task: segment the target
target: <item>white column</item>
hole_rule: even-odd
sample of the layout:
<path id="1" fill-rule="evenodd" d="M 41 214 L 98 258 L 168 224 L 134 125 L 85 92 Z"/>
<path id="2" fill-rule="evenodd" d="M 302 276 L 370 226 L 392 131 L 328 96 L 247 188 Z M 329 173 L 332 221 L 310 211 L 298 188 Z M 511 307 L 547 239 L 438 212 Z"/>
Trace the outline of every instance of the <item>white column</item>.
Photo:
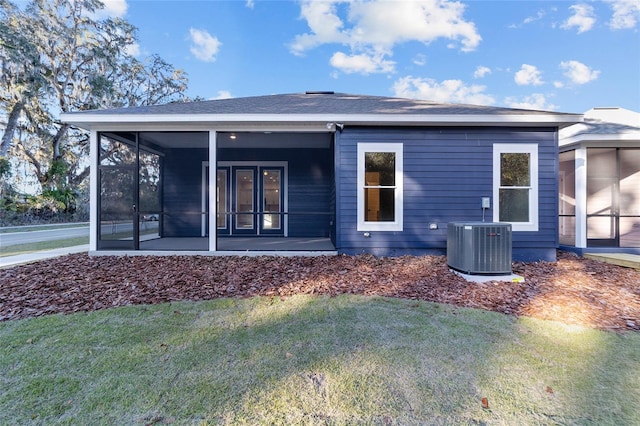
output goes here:
<path id="1" fill-rule="evenodd" d="M 98 202 L 99 192 L 98 188 L 99 158 L 99 143 L 97 131 L 93 130 L 90 133 L 90 182 L 90 197 L 89 216 L 90 220 L 89 235 L 89 251 L 96 251 L 97 249 L 98 228 L 100 225 L 98 222 Z"/>
<path id="2" fill-rule="evenodd" d="M 576 237 L 575 246 L 579 248 L 586 248 L 587 246 L 587 190 L 587 148 L 581 147 L 575 150 L 575 204 L 575 227 Z"/>
<path id="3" fill-rule="evenodd" d="M 217 251 L 217 246 L 217 183 L 217 134 L 215 130 L 211 130 L 209 133 L 209 209 L 209 251 Z"/>

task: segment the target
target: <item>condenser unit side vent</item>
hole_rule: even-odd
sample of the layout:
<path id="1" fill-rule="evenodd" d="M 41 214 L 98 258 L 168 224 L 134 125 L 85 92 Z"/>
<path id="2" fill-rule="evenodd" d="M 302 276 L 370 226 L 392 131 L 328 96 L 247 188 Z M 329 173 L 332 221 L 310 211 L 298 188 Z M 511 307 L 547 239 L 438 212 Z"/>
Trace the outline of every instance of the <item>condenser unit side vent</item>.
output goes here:
<path id="1" fill-rule="evenodd" d="M 447 264 L 452 268 L 467 274 L 511 274 L 512 248 L 512 233 L 511 224 L 505 223 L 465 222 L 454 222 L 448 224 L 447 237 Z"/>

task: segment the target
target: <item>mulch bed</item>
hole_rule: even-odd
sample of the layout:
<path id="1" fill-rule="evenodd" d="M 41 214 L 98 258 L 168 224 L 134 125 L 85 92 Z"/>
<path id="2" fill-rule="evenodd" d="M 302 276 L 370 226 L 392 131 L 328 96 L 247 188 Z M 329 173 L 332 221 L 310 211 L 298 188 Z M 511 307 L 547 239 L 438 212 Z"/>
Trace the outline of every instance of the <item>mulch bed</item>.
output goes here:
<path id="1" fill-rule="evenodd" d="M 285 297 L 297 294 L 335 295 L 346 294 L 376 295 L 437 302 L 489 310 L 512 315 L 527 316 L 615 331 L 633 330 L 640 331 L 640 270 L 620 267 L 578 257 L 560 251 L 557 262 L 514 263 L 514 272 L 525 277 L 524 283 L 494 281 L 482 284 L 469 282 L 449 270 L 444 256 L 408 256 L 392 258 L 380 258 L 368 255 L 323 257 L 208 257 L 204 256 L 138 257 L 90 257 L 85 254 L 78 254 L 0 270 L 0 321 L 12 320 L 49 314 L 99 310 L 122 305 L 151 304 L 182 300 L 205 300 L 226 297 L 272 296 Z"/>

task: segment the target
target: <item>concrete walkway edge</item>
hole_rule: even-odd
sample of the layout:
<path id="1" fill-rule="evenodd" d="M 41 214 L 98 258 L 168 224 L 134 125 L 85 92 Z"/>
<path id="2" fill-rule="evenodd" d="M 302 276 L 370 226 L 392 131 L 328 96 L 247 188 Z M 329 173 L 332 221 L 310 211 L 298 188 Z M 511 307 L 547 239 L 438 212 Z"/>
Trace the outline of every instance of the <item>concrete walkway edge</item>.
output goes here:
<path id="1" fill-rule="evenodd" d="M 89 249 L 89 244 L 61 248 L 18 255 L 2 257 L 0 259 L 0 268 L 5 268 L 14 266 L 43 260 L 76 253 L 81 253 L 83 252 L 88 253 Z"/>

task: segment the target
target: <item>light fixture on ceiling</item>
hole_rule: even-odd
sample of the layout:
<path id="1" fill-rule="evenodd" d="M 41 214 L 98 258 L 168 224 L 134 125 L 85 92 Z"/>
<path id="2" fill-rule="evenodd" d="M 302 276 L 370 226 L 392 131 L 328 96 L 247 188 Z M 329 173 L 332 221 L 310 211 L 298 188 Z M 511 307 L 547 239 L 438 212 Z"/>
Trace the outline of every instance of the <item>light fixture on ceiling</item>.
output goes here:
<path id="1" fill-rule="evenodd" d="M 337 130 L 340 132 L 342 132 L 344 125 L 343 123 L 329 122 L 326 125 L 327 129 L 331 131 L 335 131 Z"/>
<path id="2" fill-rule="evenodd" d="M 233 133 L 231 134 L 230 134 L 229 138 L 232 140 L 236 140 L 237 136 Z"/>

